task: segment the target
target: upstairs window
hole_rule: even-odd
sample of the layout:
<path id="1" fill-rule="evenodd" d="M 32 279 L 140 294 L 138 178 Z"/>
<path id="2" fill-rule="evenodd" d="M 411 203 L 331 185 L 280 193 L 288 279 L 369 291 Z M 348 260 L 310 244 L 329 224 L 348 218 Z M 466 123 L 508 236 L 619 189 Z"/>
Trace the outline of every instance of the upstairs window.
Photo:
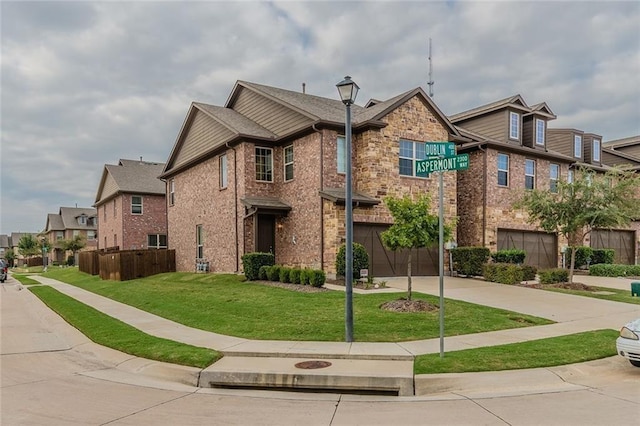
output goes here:
<path id="1" fill-rule="evenodd" d="M 540 119 L 535 119 L 536 125 L 536 145 L 541 145 L 542 147 L 545 143 L 545 121 Z"/>
<path id="2" fill-rule="evenodd" d="M 574 178 L 573 180 L 574 174 L 573 170 L 569 170 L 567 176 L 567 183 L 571 184 L 572 182 L 573 184 Z"/>
<path id="3" fill-rule="evenodd" d="M 86 225 L 87 221 L 87 216 L 83 214 L 78 217 L 78 223 L 81 225 Z"/>
<path id="4" fill-rule="evenodd" d="M 498 185 L 501 186 L 508 187 L 509 183 L 509 156 L 506 154 L 499 153 L 497 157 L 498 181 Z"/>
<path id="5" fill-rule="evenodd" d="M 550 191 L 557 194 L 558 190 L 557 186 L 558 182 L 560 173 L 560 166 L 557 164 L 552 164 L 554 163 L 550 164 Z"/>
<path id="6" fill-rule="evenodd" d="M 148 236 L 148 242 L 147 247 L 149 248 L 160 249 L 167 248 L 167 238 L 166 234 L 151 234 L 149 235 Z"/>
<path id="7" fill-rule="evenodd" d="M 114 218 L 117 217 L 117 208 L 116 199 L 114 199 L 113 202 L 113 214 Z"/>
<path id="8" fill-rule="evenodd" d="M 228 183 L 228 173 L 227 156 L 226 154 L 219 156 L 219 184 L 221 189 L 223 189 L 227 187 Z"/>
<path id="9" fill-rule="evenodd" d="M 400 140 L 399 151 L 399 174 L 402 176 L 415 176 L 415 165 L 416 161 L 426 159 L 426 144 L 423 142 L 419 142 L 404 140 Z"/>
<path id="10" fill-rule="evenodd" d="M 256 181 L 273 182 L 273 152 L 271 148 L 265 148 L 255 147 Z"/>
<path id="11" fill-rule="evenodd" d="M 78 230 L 73 230 L 73 238 L 75 238 L 79 236 L 80 235 L 80 231 Z"/>
<path id="12" fill-rule="evenodd" d="M 143 212 L 143 197 L 141 196 L 132 196 L 131 199 L 131 213 L 137 215 L 141 215 Z"/>
<path id="13" fill-rule="evenodd" d="M 95 240 L 96 235 L 94 230 L 88 230 L 87 233 L 87 239 L 88 241 L 92 241 Z"/>
<path id="14" fill-rule="evenodd" d="M 293 145 L 290 145 L 284 148 L 284 178 L 285 182 L 290 181 L 294 178 L 294 156 Z"/>
<path id="15" fill-rule="evenodd" d="M 582 136 L 580 135 L 574 135 L 574 157 L 577 158 L 581 158 L 582 156 Z"/>
<path id="16" fill-rule="evenodd" d="M 169 183 L 169 205 L 172 206 L 174 205 L 175 201 L 175 183 L 174 179 L 171 179 Z"/>
<path id="17" fill-rule="evenodd" d="M 525 189 L 531 190 L 535 188 L 535 175 L 536 161 L 529 159 L 525 159 Z"/>
<path id="18" fill-rule="evenodd" d="M 510 118 L 509 135 L 510 139 L 519 140 L 520 126 L 520 114 L 514 112 L 510 112 Z"/>
<path id="19" fill-rule="evenodd" d="M 64 239 L 64 231 L 56 231 L 56 240 L 60 240 Z"/>
<path id="20" fill-rule="evenodd" d="M 601 148 L 600 141 L 599 139 L 594 139 L 593 142 L 593 161 L 599 162 L 600 160 L 600 152 Z"/>
<path id="21" fill-rule="evenodd" d="M 106 204 L 104 204 L 103 209 L 103 220 L 106 221 L 107 219 L 107 209 Z"/>
<path id="22" fill-rule="evenodd" d="M 344 136 L 337 136 L 337 172 L 342 174 L 346 173 L 346 142 Z"/>

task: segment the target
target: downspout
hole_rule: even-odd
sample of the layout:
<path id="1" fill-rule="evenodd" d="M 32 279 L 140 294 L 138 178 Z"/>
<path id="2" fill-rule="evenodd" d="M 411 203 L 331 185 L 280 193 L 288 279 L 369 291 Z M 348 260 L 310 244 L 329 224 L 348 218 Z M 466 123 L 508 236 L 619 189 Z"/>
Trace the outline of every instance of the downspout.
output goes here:
<path id="1" fill-rule="evenodd" d="M 235 272 L 238 273 L 239 271 L 239 242 L 238 219 L 238 193 L 237 186 L 238 188 L 237 175 L 237 155 L 236 148 L 229 145 L 229 142 L 226 142 L 226 147 L 232 149 L 234 153 L 234 206 L 235 212 L 234 216 L 235 230 L 235 252 L 236 268 Z"/>
<path id="2" fill-rule="evenodd" d="M 324 208 L 323 210 L 324 203 L 323 198 L 319 196 L 320 202 L 320 265 L 320 269 L 324 270 Z M 323 179 L 324 171 L 323 167 L 324 151 L 324 136 L 323 132 L 316 128 L 316 123 L 312 123 L 312 129 L 320 134 L 320 191 L 324 190 Z"/>

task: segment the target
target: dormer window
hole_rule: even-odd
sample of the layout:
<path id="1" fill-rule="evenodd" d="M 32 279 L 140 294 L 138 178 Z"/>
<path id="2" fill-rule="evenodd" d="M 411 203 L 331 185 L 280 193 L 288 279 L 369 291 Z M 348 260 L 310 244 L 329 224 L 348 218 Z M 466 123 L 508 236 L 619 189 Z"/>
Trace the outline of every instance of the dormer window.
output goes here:
<path id="1" fill-rule="evenodd" d="M 535 137 L 536 145 L 544 146 L 545 142 L 545 121 L 540 119 L 536 119 L 535 121 L 536 125 L 536 132 Z"/>
<path id="2" fill-rule="evenodd" d="M 582 156 L 582 136 L 580 135 L 574 135 L 574 157 L 577 158 L 581 158 Z"/>
<path id="3" fill-rule="evenodd" d="M 600 162 L 600 157 L 601 143 L 599 139 L 594 139 L 593 142 L 593 161 L 598 162 Z"/>
<path id="4" fill-rule="evenodd" d="M 520 114 L 514 112 L 510 112 L 510 126 L 509 135 L 510 139 L 519 140 L 520 126 Z"/>
<path id="5" fill-rule="evenodd" d="M 86 225 L 87 221 L 87 216 L 83 214 L 78 217 L 78 223 L 81 225 Z"/>

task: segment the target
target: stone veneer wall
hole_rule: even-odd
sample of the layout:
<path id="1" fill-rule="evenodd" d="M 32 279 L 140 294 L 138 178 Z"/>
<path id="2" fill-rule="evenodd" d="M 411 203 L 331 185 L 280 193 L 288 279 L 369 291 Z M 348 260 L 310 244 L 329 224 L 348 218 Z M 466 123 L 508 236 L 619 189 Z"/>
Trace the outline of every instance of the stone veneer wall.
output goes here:
<path id="1" fill-rule="evenodd" d="M 432 141 L 448 141 L 448 132 L 423 101 L 415 97 L 381 119 L 388 124 L 385 128 L 370 130 L 353 136 L 353 170 L 354 190 L 359 191 L 383 201 L 385 196 L 397 196 L 427 194 L 431 197 L 432 213 L 437 214 L 439 206 L 438 192 L 438 177 L 419 178 L 399 176 L 399 139 L 405 139 L 419 142 Z M 335 256 L 340 245 L 344 241 L 345 229 L 345 211 L 342 205 L 338 206 L 325 200 L 323 204 L 324 237 L 323 268 L 327 273 L 335 274 Z M 335 172 L 336 140 L 338 133 L 332 132 L 325 146 L 325 159 L 326 187 L 344 187 L 344 178 Z M 373 207 L 363 208 L 354 208 L 353 215 L 354 223 L 374 223 L 393 224 L 393 219 L 385 205 L 381 203 Z M 444 176 L 444 213 L 446 222 L 450 224 L 456 214 L 456 172 L 446 172 Z"/>

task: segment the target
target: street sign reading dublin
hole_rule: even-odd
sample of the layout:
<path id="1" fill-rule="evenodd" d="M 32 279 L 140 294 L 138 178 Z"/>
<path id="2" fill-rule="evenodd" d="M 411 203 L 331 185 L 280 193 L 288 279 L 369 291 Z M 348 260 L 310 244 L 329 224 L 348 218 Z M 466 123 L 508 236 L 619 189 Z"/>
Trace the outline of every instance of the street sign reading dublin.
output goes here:
<path id="1" fill-rule="evenodd" d="M 466 170 L 469 166 L 469 155 L 467 154 L 456 155 L 456 156 L 440 158 L 434 158 L 416 161 L 416 176 L 425 177 L 432 173 L 437 172 L 453 170 Z"/>
<path id="2" fill-rule="evenodd" d="M 427 158 L 436 157 L 452 157 L 456 155 L 455 143 L 451 142 L 425 142 L 425 153 Z"/>

